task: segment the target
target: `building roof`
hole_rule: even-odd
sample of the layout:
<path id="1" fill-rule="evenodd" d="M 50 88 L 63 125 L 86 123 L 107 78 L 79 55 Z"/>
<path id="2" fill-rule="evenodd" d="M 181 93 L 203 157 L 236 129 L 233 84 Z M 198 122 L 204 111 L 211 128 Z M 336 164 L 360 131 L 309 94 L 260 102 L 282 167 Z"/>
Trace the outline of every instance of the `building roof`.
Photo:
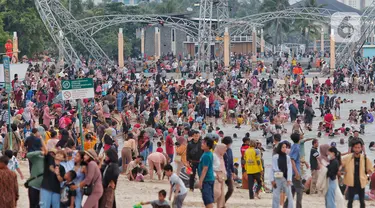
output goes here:
<path id="1" fill-rule="evenodd" d="M 347 5 L 336 0 L 315 0 L 317 5 L 324 5 L 323 8 L 333 10 L 339 12 L 354 12 L 359 14 L 363 14 L 362 13 L 361 11 Z M 291 7 L 304 7 L 306 1 L 310 1 L 308 0 L 303 0 L 291 5 Z"/>

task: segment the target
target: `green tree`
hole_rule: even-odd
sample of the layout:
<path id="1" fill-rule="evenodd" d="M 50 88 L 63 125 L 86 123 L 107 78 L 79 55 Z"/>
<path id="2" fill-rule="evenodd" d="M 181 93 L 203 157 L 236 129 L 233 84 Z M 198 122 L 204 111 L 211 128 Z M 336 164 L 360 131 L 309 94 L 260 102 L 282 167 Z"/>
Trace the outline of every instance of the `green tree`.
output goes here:
<path id="1" fill-rule="evenodd" d="M 2 16 L 0 13 L 0 53 L 4 53 L 5 49 L 4 46 L 6 42 L 10 37 L 8 33 L 3 30 L 3 25 Z"/>
<path id="2" fill-rule="evenodd" d="M 229 2 L 230 17 L 238 18 L 247 16 L 255 14 L 257 14 L 260 8 L 261 4 L 262 3 L 258 0 L 249 0 L 245 1 L 234 0 L 230 1 Z"/>
<path id="3" fill-rule="evenodd" d="M 308 49 L 309 45 L 311 39 L 318 38 L 319 38 L 322 25 L 313 20 L 305 19 L 295 20 L 295 24 L 293 24 L 293 30 L 302 35 L 302 36 L 304 40 L 304 44 L 306 45 L 306 49 Z M 305 7 L 322 8 L 326 6 L 325 4 L 318 4 L 316 0 L 305 0 L 304 4 L 303 2 L 303 7 Z"/>
<path id="4" fill-rule="evenodd" d="M 280 18 L 276 18 L 278 19 L 271 20 L 266 23 L 264 27 L 266 28 L 265 33 L 265 35 L 269 35 L 269 36 L 273 37 L 272 43 L 277 46 L 278 45 L 282 42 L 283 38 L 283 34 L 285 35 L 289 30 L 290 25 L 290 21 L 285 19 Z M 260 12 L 272 12 L 284 10 L 288 8 L 289 6 L 289 1 L 287 0 L 264 0 L 260 8 Z"/>
<path id="5" fill-rule="evenodd" d="M 38 13 L 35 8 L 33 1 L 29 0 L 19 0 L 15 1 L 7 0 L 2 0 L 0 3 L 0 17 L 3 21 L 3 25 L 2 30 L 6 31 L 9 33 L 17 32 L 19 41 L 19 50 L 21 51 L 21 55 L 26 55 L 31 56 L 35 54 L 43 51 L 48 46 L 47 42 L 51 41 L 51 40 L 45 27 L 40 18 Z"/>

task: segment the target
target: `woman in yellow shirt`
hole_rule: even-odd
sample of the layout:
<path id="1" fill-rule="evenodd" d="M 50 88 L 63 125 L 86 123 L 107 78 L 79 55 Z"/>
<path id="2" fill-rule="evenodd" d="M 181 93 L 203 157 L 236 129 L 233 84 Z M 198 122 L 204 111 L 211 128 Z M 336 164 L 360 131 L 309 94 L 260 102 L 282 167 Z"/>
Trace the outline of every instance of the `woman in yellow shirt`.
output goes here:
<path id="1" fill-rule="evenodd" d="M 246 150 L 244 155 L 245 165 L 244 167 L 246 171 L 248 179 L 248 183 L 249 193 L 250 199 L 254 199 L 254 191 L 253 193 L 254 180 L 256 180 L 257 184 L 256 192 L 255 194 L 258 199 L 259 197 L 258 195 L 262 185 L 261 178 L 261 173 L 263 170 L 261 159 L 261 153 L 259 150 L 255 149 L 257 143 L 253 140 L 251 140 L 249 146 L 250 147 Z"/>

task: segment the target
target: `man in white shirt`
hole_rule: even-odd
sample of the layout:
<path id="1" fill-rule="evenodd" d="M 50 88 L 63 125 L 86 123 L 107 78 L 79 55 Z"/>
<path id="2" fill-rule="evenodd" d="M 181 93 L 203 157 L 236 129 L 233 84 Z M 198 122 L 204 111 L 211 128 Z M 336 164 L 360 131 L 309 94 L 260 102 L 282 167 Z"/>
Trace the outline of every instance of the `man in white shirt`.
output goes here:
<path id="1" fill-rule="evenodd" d="M 181 208 L 183 204 L 183 202 L 187 195 L 188 190 L 187 189 L 181 178 L 180 179 L 176 173 L 173 173 L 173 168 L 170 164 L 166 164 L 168 165 L 164 166 L 164 171 L 166 176 L 169 177 L 170 185 L 169 197 L 169 201 L 171 201 L 172 193 L 173 191 L 174 195 L 174 198 L 172 203 L 172 207 L 177 208 Z"/>

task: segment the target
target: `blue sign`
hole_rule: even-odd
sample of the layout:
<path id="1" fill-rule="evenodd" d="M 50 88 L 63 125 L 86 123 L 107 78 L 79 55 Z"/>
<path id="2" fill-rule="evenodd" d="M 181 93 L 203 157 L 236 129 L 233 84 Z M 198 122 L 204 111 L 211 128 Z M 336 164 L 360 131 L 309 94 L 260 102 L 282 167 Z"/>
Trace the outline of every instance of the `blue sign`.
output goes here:
<path id="1" fill-rule="evenodd" d="M 10 68 L 10 60 L 8 56 L 3 56 L 3 62 L 4 72 L 4 76 L 5 86 L 7 93 L 10 93 L 11 91 Z"/>

